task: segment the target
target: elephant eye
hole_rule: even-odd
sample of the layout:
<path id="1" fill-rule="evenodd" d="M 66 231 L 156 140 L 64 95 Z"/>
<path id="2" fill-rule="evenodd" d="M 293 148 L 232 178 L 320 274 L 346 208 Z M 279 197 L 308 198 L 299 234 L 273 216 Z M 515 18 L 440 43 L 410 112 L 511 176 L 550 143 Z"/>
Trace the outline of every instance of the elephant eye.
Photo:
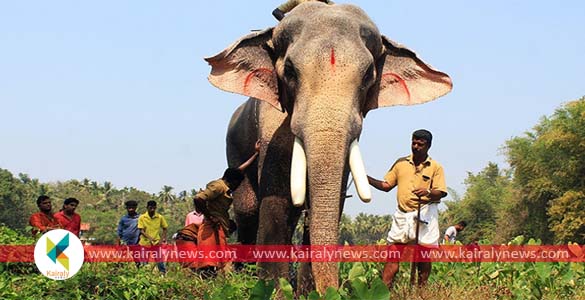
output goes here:
<path id="1" fill-rule="evenodd" d="M 293 65 L 291 61 L 287 59 L 285 62 L 284 71 L 284 77 L 287 82 L 293 82 L 297 80 L 297 74 L 296 70 Z"/>
<path id="2" fill-rule="evenodd" d="M 375 65 L 371 64 L 370 65 L 365 73 L 363 77 L 363 84 L 369 84 L 372 80 L 374 77 L 374 66 Z"/>

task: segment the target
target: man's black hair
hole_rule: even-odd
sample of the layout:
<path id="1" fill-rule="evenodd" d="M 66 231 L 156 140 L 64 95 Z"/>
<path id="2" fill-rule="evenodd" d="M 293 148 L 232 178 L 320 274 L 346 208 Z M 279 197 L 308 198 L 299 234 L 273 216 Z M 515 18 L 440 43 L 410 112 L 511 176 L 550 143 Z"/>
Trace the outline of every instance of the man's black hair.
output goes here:
<path id="1" fill-rule="evenodd" d="M 206 206 L 206 202 L 202 201 L 203 200 L 198 200 L 198 198 L 194 198 L 193 200 L 194 208 L 195 206 L 195 211 L 200 212 L 198 213 L 202 213 L 205 211 L 207 211 Z"/>
<path id="2" fill-rule="evenodd" d="M 467 225 L 467 222 L 465 221 L 461 221 L 457 224 L 464 227 L 468 226 Z"/>
<path id="3" fill-rule="evenodd" d="M 69 198 L 68 198 L 64 200 L 64 205 L 67 205 L 74 202 L 77 204 L 79 204 L 79 200 L 78 200 L 75 198 L 71 198 L 73 197 Z"/>
<path id="4" fill-rule="evenodd" d="M 138 205 L 137 201 L 133 200 L 129 200 L 125 202 L 125 206 L 128 207 L 132 207 L 136 208 Z"/>
<path id="5" fill-rule="evenodd" d="M 432 135 L 430 131 L 424 129 L 420 129 L 413 132 L 412 137 L 418 139 L 422 139 L 426 141 L 430 145 L 432 142 Z"/>
<path id="6" fill-rule="evenodd" d="M 42 195 L 38 197 L 36 201 L 38 207 L 40 204 L 40 203 L 44 201 L 45 200 L 50 199 L 50 197 L 45 195 Z"/>
<path id="7" fill-rule="evenodd" d="M 147 202 L 147 207 L 154 207 L 152 206 L 156 207 L 157 205 L 156 201 L 152 200 L 151 200 Z"/>
<path id="8" fill-rule="evenodd" d="M 236 168 L 229 168 L 227 169 L 226 169 L 222 177 L 222 179 L 223 179 L 228 182 L 241 183 L 242 180 L 243 182 L 244 176 L 245 175 Z"/>

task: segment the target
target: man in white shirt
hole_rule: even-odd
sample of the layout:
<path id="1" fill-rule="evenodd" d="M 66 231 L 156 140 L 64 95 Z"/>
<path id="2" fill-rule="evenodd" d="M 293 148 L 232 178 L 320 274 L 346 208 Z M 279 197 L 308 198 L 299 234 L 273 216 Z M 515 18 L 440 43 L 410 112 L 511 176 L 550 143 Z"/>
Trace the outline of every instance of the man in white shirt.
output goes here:
<path id="1" fill-rule="evenodd" d="M 444 235 L 444 244 L 451 244 L 455 243 L 456 239 L 457 233 L 464 230 L 467 225 L 466 221 L 462 221 L 453 226 L 448 227 Z"/>

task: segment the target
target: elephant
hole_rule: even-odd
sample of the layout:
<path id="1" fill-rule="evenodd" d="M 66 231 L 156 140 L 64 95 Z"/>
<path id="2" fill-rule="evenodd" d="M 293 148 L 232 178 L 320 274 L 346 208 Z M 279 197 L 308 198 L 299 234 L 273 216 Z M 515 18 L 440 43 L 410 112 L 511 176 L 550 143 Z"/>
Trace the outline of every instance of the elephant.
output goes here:
<path id="1" fill-rule="evenodd" d="M 318 1 L 310 1 L 297 6 L 277 26 L 247 34 L 216 55 L 204 59 L 212 66 L 208 79 L 216 88 L 251 97 L 232 114 L 226 137 L 227 158 L 229 167 L 237 166 L 252 154 L 257 140 L 261 143 L 260 154 L 256 162 L 246 170 L 245 180 L 233 193 L 239 239 L 244 244 L 275 245 L 290 245 L 293 232 L 303 210 L 308 210 L 309 224 L 303 242 L 312 245 L 334 245 L 338 243 L 339 223 L 344 204 L 350 171 L 359 197 L 367 203 L 372 197 L 358 143 L 364 119 L 368 111 L 381 107 L 419 104 L 433 100 L 451 91 L 452 83 L 449 76 L 424 63 L 414 52 L 380 34 L 377 27 L 361 8 L 348 4 L 327 5 Z M 338 287 L 338 265 L 334 262 L 314 262 L 300 267 L 308 274 L 305 279 L 311 281 L 319 292 L 324 292 L 327 287 Z M 265 278 L 288 277 L 289 263 L 259 263 L 260 275 Z"/>

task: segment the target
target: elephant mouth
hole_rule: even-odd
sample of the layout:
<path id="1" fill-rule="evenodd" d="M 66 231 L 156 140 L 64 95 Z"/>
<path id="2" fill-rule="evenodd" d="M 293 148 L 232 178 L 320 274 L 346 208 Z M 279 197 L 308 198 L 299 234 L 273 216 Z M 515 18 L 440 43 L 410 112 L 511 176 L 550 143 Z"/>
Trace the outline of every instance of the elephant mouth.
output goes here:
<path id="1" fill-rule="evenodd" d="M 307 170 L 307 162 L 306 155 L 303 143 L 300 138 L 295 136 L 293 147 L 291 167 L 291 197 L 294 206 L 299 207 L 304 205 L 306 194 Z M 357 140 L 356 138 L 350 145 L 349 150 L 349 163 L 350 169 L 359 198 L 366 203 L 370 202 L 372 196 L 368 181 L 367 175 Z"/>

